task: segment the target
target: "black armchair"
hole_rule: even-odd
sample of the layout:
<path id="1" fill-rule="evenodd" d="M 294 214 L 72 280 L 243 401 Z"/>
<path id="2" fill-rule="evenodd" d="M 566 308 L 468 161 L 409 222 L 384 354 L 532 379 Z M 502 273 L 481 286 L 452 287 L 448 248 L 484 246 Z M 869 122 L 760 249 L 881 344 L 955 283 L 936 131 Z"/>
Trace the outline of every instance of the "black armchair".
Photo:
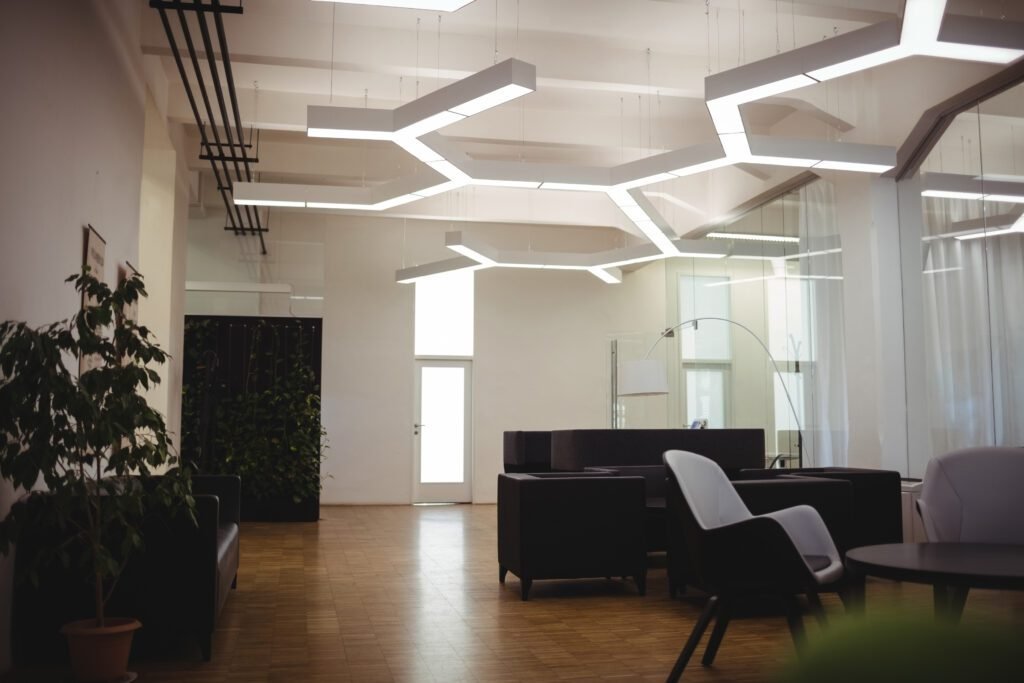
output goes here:
<path id="1" fill-rule="evenodd" d="M 521 598 L 527 600 L 532 582 L 536 579 L 553 579 L 628 576 L 634 577 L 641 595 L 645 592 L 646 555 L 643 531 L 645 510 L 644 481 L 641 477 L 609 476 L 599 473 L 566 473 L 500 474 L 498 478 L 498 545 L 499 579 L 503 584 L 508 571 L 514 573 L 521 580 Z"/>
<path id="2" fill-rule="evenodd" d="M 702 456 L 682 451 L 669 451 L 664 455 L 669 469 L 668 514 L 679 524 L 695 584 L 711 594 L 667 681 L 678 681 L 712 619 L 717 619 L 702 660 L 705 666 L 712 665 L 737 601 L 752 595 L 776 595 L 786 604 L 787 621 L 795 642 L 799 645 L 802 633 L 802 618 L 796 595 L 804 592 L 821 615 L 818 591 L 834 588 L 843 577 L 844 571 L 840 556 L 822 519 L 812 507 L 802 505 L 757 516 L 752 515 L 720 467 Z"/>

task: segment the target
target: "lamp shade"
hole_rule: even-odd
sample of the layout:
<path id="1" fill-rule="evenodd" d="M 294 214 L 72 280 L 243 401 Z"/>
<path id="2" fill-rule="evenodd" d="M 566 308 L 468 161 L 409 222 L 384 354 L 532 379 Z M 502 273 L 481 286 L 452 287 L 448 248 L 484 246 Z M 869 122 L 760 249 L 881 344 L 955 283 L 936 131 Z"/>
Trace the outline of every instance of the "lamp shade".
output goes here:
<path id="1" fill-rule="evenodd" d="M 663 395 L 669 393 L 666 371 L 664 365 L 660 360 L 652 359 L 626 361 L 623 365 L 620 374 L 618 396 L 627 396 Z"/>

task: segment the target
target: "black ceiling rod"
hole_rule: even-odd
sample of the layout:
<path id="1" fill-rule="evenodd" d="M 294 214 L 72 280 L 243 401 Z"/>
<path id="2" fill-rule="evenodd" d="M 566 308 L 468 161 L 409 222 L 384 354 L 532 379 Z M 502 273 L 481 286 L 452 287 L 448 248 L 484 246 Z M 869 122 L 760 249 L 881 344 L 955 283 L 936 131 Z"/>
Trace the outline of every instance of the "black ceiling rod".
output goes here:
<path id="1" fill-rule="evenodd" d="M 221 12 L 214 12 L 214 18 L 224 69 L 227 88 L 231 101 L 231 108 L 234 118 L 234 122 L 239 143 L 238 148 L 242 158 L 245 170 L 246 180 L 252 182 L 251 170 L 244 141 L 244 136 L 231 66 L 231 64 Z M 256 210 L 256 221 L 255 228 L 260 241 L 262 255 L 267 253 L 263 238 L 262 227 L 258 210 Z M 220 0 L 210 0 L 216 11 L 220 7 Z M 231 125 L 226 121 L 226 127 Z"/>
<path id="2" fill-rule="evenodd" d="M 227 111 L 226 103 L 211 39 L 209 30 L 207 26 L 205 9 L 202 9 L 202 0 L 195 0 L 195 4 L 198 10 L 197 16 L 200 32 L 207 58 L 211 79 L 214 89 L 228 147 L 233 151 L 234 147 L 231 123 Z M 248 220 L 247 229 L 251 230 L 256 226 L 252 215 L 250 206 L 246 205 L 245 210 Z M 235 180 L 242 181 L 242 172 L 238 162 L 234 160 Z M 240 147 L 244 150 L 243 141 L 239 140 Z"/>
<path id="3" fill-rule="evenodd" d="M 180 54 L 166 12 L 162 6 L 157 7 L 175 61 L 181 77 L 185 91 L 197 125 L 202 144 L 209 148 L 206 132 Z M 232 211 L 232 203 L 228 196 L 215 163 L 211 162 L 211 167 L 214 173 L 219 192 L 225 205 L 226 214 L 233 230 L 236 235 L 240 234 L 239 225 L 236 221 L 235 215 Z"/>
<path id="4" fill-rule="evenodd" d="M 160 9 L 184 9 L 193 10 L 196 8 L 191 4 L 187 4 L 180 0 L 149 0 L 150 7 Z M 244 13 L 241 4 L 224 6 L 217 4 L 217 6 L 211 5 L 203 6 L 208 11 L 215 11 L 219 13 L 238 14 Z"/>
<path id="5" fill-rule="evenodd" d="M 225 143 L 229 151 L 234 152 L 234 141 L 231 134 L 231 127 L 227 117 L 227 109 L 224 103 L 224 92 L 220 85 L 220 74 L 217 68 L 217 57 L 213 52 L 213 45 L 210 41 L 210 32 L 206 25 L 206 15 L 201 0 L 196 0 L 196 17 L 199 23 L 199 32 L 203 40 L 203 46 L 206 51 L 206 57 L 210 72 L 210 80 L 213 84 L 213 90 L 217 97 L 217 108 L 220 112 L 220 122 L 224 129 Z M 245 209 L 248 220 L 243 222 L 246 229 L 252 228 L 253 224 L 252 208 L 247 205 Z M 232 163 L 234 170 L 234 179 L 242 180 L 242 170 L 237 161 Z M 228 173 L 228 181 L 233 191 L 234 183 Z M 222 147 L 219 153 L 223 156 L 224 152 Z M 228 164 L 224 162 L 225 169 Z"/>
<path id="6" fill-rule="evenodd" d="M 220 155 L 224 157 L 224 149 L 220 139 L 215 119 L 193 41 L 186 17 L 182 9 L 178 8 L 177 13 L 198 85 L 209 122 L 214 141 Z M 222 159 L 221 163 L 224 176 L 223 182 L 218 178 L 218 189 L 222 192 L 230 191 L 232 185 L 228 165 Z M 231 201 L 231 206 L 237 219 L 238 227 L 243 230 L 247 228 L 238 205 Z M 213 150 L 207 139 L 204 144 L 208 152 L 212 154 Z M 216 162 L 211 160 L 211 167 L 216 168 Z M 202 122 L 197 112 L 197 124 Z M 186 76 L 182 73 L 183 81 L 187 82 Z"/>

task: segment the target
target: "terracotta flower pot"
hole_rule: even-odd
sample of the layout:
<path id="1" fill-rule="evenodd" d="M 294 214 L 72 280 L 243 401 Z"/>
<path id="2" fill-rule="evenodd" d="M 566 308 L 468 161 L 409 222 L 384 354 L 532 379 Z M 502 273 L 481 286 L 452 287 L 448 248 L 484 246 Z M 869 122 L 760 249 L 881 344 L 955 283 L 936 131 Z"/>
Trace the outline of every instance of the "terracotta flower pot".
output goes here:
<path id="1" fill-rule="evenodd" d="M 105 627 L 97 627 L 94 619 L 76 621 L 65 624 L 60 630 L 67 637 L 74 676 L 81 683 L 93 683 L 122 680 L 126 677 L 130 650 L 134 631 L 142 627 L 140 622 L 130 618 L 107 618 Z"/>

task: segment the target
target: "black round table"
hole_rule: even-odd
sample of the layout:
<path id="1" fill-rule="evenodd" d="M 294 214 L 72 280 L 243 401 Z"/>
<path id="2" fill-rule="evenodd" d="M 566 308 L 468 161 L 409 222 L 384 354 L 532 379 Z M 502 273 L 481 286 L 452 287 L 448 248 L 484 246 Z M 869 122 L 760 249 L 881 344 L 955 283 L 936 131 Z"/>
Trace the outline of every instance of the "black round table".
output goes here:
<path id="1" fill-rule="evenodd" d="M 981 588 L 1007 590 L 1024 590 L 1024 545 L 1007 545 L 964 543 L 917 543 L 866 546 L 850 550 L 846 556 L 846 565 L 852 582 L 862 605 L 864 577 L 869 576 L 933 585 L 936 614 L 954 619 L 959 619 L 970 588 Z"/>

